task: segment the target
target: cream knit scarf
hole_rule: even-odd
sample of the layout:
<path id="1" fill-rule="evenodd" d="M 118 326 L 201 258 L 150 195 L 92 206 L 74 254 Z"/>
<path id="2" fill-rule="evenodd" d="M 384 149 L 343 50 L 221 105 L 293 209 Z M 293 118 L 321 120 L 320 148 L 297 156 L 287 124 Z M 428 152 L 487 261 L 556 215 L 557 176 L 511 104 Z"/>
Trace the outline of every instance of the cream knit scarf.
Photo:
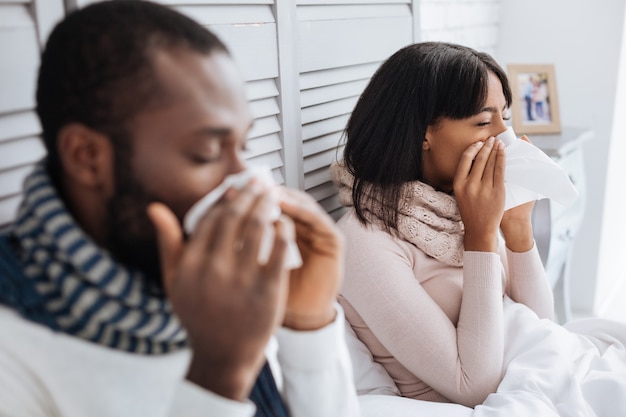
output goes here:
<path id="1" fill-rule="evenodd" d="M 399 237 L 411 243 L 428 255 L 445 264 L 458 267 L 462 265 L 464 228 L 455 198 L 445 193 L 437 191 L 430 186 L 420 181 L 414 181 L 404 184 L 402 191 L 402 196 L 399 202 L 397 230 Z M 332 164 L 330 169 L 333 180 L 338 189 L 341 204 L 347 207 L 353 206 L 352 193 L 354 178 L 342 162 Z M 371 192 L 371 187 L 366 187 L 362 207 L 376 218 L 380 220 L 380 200 L 376 194 Z"/>

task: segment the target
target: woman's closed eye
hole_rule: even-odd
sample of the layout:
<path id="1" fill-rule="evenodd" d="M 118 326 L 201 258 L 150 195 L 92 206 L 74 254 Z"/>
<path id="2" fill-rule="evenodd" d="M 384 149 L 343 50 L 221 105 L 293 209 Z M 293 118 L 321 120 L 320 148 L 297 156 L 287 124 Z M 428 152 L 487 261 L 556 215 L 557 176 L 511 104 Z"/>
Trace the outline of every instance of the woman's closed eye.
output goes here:
<path id="1" fill-rule="evenodd" d="M 488 120 L 484 120 L 477 123 L 477 126 L 486 126 L 492 123 L 492 120 L 490 119 Z M 508 121 L 511 119 L 510 115 L 505 115 L 507 116 L 502 116 L 502 120 L 507 121 Z"/>

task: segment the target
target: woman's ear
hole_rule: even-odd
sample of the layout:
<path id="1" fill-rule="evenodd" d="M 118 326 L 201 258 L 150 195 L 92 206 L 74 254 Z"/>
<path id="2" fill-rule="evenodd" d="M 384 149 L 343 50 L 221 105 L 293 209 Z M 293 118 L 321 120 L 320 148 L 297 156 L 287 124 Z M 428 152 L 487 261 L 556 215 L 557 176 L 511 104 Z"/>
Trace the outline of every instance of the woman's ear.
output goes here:
<path id="1" fill-rule="evenodd" d="M 70 123 L 62 128 L 57 137 L 57 149 L 64 173 L 70 181 L 87 188 L 99 188 L 104 187 L 108 189 L 111 185 L 112 180 L 113 154 L 112 145 L 108 137 L 80 123 Z"/>
<path id="2" fill-rule="evenodd" d="M 428 139 L 432 136 L 432 132 L 433 128 L 430 124 L 427 128 L 424 139 L 422 143 L 422 151 L 428 151 L 430 148 L 430 139 Z"/>

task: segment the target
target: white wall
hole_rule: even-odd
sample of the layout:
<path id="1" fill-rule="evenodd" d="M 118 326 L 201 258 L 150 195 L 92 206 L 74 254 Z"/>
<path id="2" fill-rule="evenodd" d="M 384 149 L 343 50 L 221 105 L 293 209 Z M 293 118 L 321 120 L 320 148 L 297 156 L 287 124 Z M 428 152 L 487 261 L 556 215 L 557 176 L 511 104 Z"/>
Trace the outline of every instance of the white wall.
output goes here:
<path id="1" fill-rule="evenodd" d="M 594 302 L 599 265 L 601 240 L 611 138 L 614 115 L 618 69 L 624 23 L 625 0 L 605 0 L 601 1 L 577 0 L 501 0 L 500 41 L 496 50 L 496 57 L 501 64 L 514 63 L 554 63 L 555 67 L 562 125 L 589 127 L 595 131 L 595 139 L 584 144 L 585 167 L 587 174 L 588 195 L 585 218 L 574 247 L 574 259 L 572 267 L 572 307 L 575 312 L 586 314 L 594 312 Z M 624 164 L 622 156 L 619 163 Z"/>
<path id="2" fill-rule="evenodd" d="M 626 105 L 626 30 L 623 31 L 620 59 L 616 89 L 616 96 L 613 126 L 607 169 L 606 193 L 598 273 L 599 278 L 596 293 L 596 311 L 599 315 L 604 316 L 624 319 L 624 311 L 623 306 L 619 311 L 617 306 L 623 305 L 623 296 L 626 292 L 626 268 L 624 264 L 624 254 L 626 254 L 626 196 L 624 190 L 624 178 L 626 178 L 626 165 L 624 161 L 626 157 Z"/>
<path id="3" fill-rule="evenodd" d="M 442 41 L 462 44 L 488 53 L 493 54 L 498 43 L 498 31 L 500 15 L 500 6 L 501 0 L 420 0 L 420 9 L 421 41 Z"/>

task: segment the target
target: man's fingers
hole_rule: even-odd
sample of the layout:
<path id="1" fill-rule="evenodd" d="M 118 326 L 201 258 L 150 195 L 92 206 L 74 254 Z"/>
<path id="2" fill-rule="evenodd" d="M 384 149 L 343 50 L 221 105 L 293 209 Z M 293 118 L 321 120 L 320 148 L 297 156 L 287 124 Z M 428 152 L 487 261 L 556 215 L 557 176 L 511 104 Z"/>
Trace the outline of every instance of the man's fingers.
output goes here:
<path id="1" fill-rule="evenodd" d="M 183 246 L 183 233 L 180 225 L 176 217 L 166 205 L 156 202 L 148 206 L 147 212 L 156 229 L 163 278 L 163 284 L 166 291 L 172 286 L 175 275 L 175 271 Z"/>
<path id="2" fill-rule="evenodd" d="M 273 225 L 275 233 L 273 243 L 272 241 L 273 248 L 265 268 L 269 276 L 277 276 L 284 270 L 284 266 L 287 254 L 288 242 L 295 240 L 295 231 L 293 222 L 285 216 L 281 216 Z"/>
<path id="3" fill-rule="evenodd" d="M 280 188 L 280 203 L 283 213 L 293 219 L 297 224 L 307 226 L 321 231 L 324 230 L 330 232 L 334 230 L 334 221 L 311 196 L 303 192 L 298 191 L 285 188 Z"/>
<path id="4" fill-rule="evenodd" d="M 200 220 L 197 228 L 193 233 L 193 237 L 190 241 L 190 246 L 202 252 L 220 254 L 227 256 L 232 254 L 233 250 L 238 251 L 245 247 L 245 243 L 242 239 L 242 224 L 249 215 L 251 209 L 259 195 L 258 185 L 248 184 L 241 189 L 230 188 L 221 198 Z"/>

